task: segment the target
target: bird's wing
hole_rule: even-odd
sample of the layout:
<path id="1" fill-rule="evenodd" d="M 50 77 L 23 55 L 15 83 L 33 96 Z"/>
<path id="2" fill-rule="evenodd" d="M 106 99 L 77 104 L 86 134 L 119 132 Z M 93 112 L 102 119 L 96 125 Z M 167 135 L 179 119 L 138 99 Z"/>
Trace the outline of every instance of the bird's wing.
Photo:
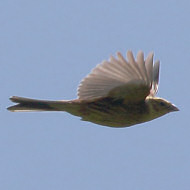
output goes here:
<path id="1" fill-rule="evenodd" d="M 98 98 L 106 97 L 110 97 L 118 99 L 123 99 L 136 101 L 140 100 L 144 100 L 148 95 L 154 96 L 156 94 L 158 86 L 159 66 L 158 60 L 153 67 L 153 53 L 149 53 L 145 61 L 143 51 L 139 51 L 137 55 L 137 59 L 135 60 L 133 55 L 131 51 L 127 51 L 127 55 L 128 61 L 118 51 L 117 55 L 117 59 L 111 56 L 109 61 L 104 61 L 100 64 L 95 67 L 90 74 L 85 77 L 81 82 L 78 88 L 78 98 L 82 100 L 90 100 Z"/>

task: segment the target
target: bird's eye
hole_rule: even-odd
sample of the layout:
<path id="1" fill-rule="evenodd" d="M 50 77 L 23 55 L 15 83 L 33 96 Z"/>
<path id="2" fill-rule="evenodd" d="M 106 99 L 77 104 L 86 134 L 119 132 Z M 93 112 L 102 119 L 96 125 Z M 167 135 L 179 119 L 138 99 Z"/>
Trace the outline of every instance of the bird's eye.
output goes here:
<path id="1" fill-rule="evenodd" d="M 160 102 L 161 107 L 162 106 L 165 106 L 165 103 L 164 102 Z"/>

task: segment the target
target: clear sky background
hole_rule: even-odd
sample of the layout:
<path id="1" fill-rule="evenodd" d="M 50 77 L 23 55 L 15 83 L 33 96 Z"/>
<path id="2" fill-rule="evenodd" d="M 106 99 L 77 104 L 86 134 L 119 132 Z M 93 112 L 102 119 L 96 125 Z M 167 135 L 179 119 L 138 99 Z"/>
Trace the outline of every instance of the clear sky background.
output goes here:
<path id="1" fill-rule="evenodd" d="M 189 86 L 190 64 L 190 1 L 162 0 L 157 1 L 145 0 L 141 1 L 131 0 L 98 0 L 94 1 L 80 0 L 35 0 L 31 1 L 21 0 L 5 0 L 0 2 L 0 87 L 1 91 L 0 112 L 0 189 L 5 190 L 86 190 L 116 189 L 145 190 L 149 189 L 160 190 L 190 190 L 190 115 L 189 106 L 190 93 Z M 146 56 L 151 50 L 155 52 L 155 60 L 160 59 L 161 63 L 160 84 L 158 96 L 165 98 L 178 106 L 181 112 L 172 113 L 150 122 L 127 128 L 118 129 L 106 127 L 82 121 L 78 118 L 63 112 L 45 113 L 10 113 L 5 108 L 13 104 L 8 100 L 10 96 L 15 95 L 33 98 L 57 100 L 62 99 L 75 99 L 77 87 L 81 79 L 87 75 L 98 63 L 119 51 L 124 54 L 130 49 L 136 54 L 139 50 L 143 50 Z"/>

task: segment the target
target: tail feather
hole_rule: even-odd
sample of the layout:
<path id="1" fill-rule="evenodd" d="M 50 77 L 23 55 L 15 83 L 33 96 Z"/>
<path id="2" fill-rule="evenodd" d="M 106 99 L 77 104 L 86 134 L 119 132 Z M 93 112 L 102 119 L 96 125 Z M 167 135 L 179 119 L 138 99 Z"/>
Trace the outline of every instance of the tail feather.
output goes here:
<path id="1" fill-rule="evenodd" d="M 63 112 L 63 108 L 65 103 L 64 101 L 54 101 L 38 100 L 26 98 L 14 96 L 9 99 L 13 102 L 18 104 L 15 105 L 7 108 L 8 110 L 14 112 L 31 111 L 62 111 L 58 108 L 60 107 L 56 107 L 57 104 L 61 104 L 62 110 Z"/>

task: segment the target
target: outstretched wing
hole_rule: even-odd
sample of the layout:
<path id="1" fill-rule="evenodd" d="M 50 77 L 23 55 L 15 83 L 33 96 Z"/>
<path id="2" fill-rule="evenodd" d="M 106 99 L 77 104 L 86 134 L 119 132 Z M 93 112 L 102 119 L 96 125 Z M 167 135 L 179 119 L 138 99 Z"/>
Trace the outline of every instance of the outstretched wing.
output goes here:
<path id="1" fill-rule="evenodd" d="M 90 74 L 85 77 L 81 82 L 78 89 L 78 98 L 82 100 L 90 100 L 105 97 L 111 97 L 117 99 L 124 99 L 127 101 L 137 101 L 144 100 L 148 95 L 154 96 L 156 93 L 158 88 L 159 68 L 159 61 L 155 62 L 153 67 L 153 53 L 149 53 L 145 61 L 143 51 L 139 51 L 137 55 L 137 59 L 135 60 L 133 55 L 131 51 L 127 51 L 127 55 L 128 61 L 120 54 L 122 53 L 117 53 L 117 59 L 111 56 L 109 61 L 104 61 L 100 64 L 95 67 Z"/>

